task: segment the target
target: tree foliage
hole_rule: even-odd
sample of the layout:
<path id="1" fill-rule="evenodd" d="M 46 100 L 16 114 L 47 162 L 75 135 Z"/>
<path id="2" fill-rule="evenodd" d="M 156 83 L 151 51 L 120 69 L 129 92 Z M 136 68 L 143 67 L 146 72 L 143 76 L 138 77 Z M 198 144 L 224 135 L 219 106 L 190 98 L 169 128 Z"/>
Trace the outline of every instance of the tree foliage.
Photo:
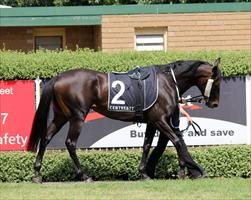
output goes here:
<path id="1" fill-rule="evenodd" d="M 233 2 L 246 2 L 250 0 L 0 0 L 0 5 L 6 5 L 14 7 L 26 7 L 47 6 L 75 6 L 96 5 L 117 5 L 136 4 L 166 4 L 187 3 L 212 3 Z"/>

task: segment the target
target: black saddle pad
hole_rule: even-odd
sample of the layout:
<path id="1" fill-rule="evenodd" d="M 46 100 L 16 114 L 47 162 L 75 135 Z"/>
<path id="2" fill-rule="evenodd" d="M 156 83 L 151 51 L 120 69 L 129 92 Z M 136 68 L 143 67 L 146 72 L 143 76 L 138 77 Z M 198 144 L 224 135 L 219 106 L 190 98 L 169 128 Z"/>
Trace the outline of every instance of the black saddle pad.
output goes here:
<path id="1" fill-rule="evenodd" d="M 122 112 L 120 111 L 129 112 L 135 112 L 135 92 L 139 92 L 138 88 L 133 88 L 132 80 L 130 76 L 128 76 L 132 74 L 132 69 L 131 71 L 124 73 L 109 73 L 108 76 L 109 91 L 108 98 L 108 110 L 113 111 L 117 111 Z M 144 80 L 138 80 L 141 81 L 141 82 L 143 93 L 141 93 L 145 95 L 142 96 L 143 100 L 142 102 L 144 102 L 143 109 L 144 111 L 148 109 L 154 104 L 157 99 L 158 95 L 158 82 L 155 69 L 154 67 L 144 67 L 146 68 L 141 68 L 145 75 L 146 70 L 147 72 L 147 76 L 144 75 Z"/>

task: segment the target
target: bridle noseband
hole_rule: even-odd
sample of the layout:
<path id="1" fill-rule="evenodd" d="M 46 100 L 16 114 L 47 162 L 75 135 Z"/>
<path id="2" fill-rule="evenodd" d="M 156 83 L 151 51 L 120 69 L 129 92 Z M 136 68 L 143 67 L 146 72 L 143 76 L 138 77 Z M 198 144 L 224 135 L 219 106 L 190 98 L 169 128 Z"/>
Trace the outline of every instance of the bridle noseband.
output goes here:
<path id="1" fill-rule="evenodd" d="M 204 93 L 204 96 L 208 98 L 209 99 L 212 87 L 214 81 L 215 80 L 211 78 L 209 79 L 208 79 Z"/>

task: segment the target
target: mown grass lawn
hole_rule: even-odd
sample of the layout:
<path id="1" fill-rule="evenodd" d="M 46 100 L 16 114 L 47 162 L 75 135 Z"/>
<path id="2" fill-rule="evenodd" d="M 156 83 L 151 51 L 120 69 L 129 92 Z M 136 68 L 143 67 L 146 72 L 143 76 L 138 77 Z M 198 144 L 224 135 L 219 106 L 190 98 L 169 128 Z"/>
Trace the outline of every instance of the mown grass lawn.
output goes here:
<path id="1" fill-rule="evenodd" d="M 144 181 L 115 181 L 107 182 L 109 181 L 91 183 L 71 182 L 64 183 L 64 182 L 36 184 L 28 183 L 0 183 L 0 199 L 6 200 L 13 199 L 26 199 L 24 200 L 33 199 L 31 200 L 40 199 L 56 199 L 60 200 L 67 199 L 98 199 L 96 200 L 105 199 L 130 199 L 134 200 L 139 199 L 149 200 L 168 199 L 184 199 L 188 200 L 217 199 L 222 199 L 251 200 L 251 179 L 233 178 L 229 179 L 223 178 L 217 178 L 218 179 L 186 180 L 166 180 Z"/>

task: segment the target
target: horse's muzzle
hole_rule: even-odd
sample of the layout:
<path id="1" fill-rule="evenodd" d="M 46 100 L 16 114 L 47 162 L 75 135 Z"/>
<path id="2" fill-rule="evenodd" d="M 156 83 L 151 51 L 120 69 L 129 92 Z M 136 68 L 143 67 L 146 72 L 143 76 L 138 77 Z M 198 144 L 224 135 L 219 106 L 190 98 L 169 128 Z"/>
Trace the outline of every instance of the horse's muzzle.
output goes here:
<path id="1" fill-rule="evenodd" d="M 207 102 L 206 105 L 210 108 L 214 108 L 218 107 L 218 102 Z"/>

